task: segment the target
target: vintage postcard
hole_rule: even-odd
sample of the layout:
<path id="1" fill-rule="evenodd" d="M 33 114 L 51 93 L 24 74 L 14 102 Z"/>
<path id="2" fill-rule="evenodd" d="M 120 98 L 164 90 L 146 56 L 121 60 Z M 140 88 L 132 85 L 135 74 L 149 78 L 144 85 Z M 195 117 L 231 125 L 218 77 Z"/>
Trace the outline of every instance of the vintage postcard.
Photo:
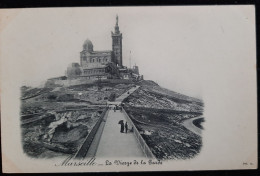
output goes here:
<path id="1" fill-rule="evenodd" d="M 257 157 L 257 105 L 255 10 L 253 5 L 241 6 L 190 6 L 112 7 L 46 8 L 0 9 L 1 109 L 1 132 L 3 173 L 88 172 L 151 171 L 223 170 L 240 169 L 254 169 L 258 168 Z"/>

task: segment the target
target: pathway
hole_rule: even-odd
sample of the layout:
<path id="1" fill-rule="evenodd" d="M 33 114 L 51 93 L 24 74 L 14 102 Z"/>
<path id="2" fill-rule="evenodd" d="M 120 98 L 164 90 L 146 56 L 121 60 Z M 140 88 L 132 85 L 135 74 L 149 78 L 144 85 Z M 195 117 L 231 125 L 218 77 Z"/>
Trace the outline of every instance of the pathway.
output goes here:
<path id="1" fill-rule="evenodd" d="M 29 123 L 37 121 L 47 117 L 49 116 L 40 115 L 42 116 L 38 116 L 27 119 L 21 120 L 21 124 L 23 125 Z"/>
<path id="2" fill-rule="evenodd" d="M 121 95 L 120 97 L 116 98 L 115 102 L 121 102 L 130 95 L 141 86 L 137 86 L 135 87 L 134 87 L 130 89 Z"/>
<path id="3" fill-rule="evenodd" d="M 197 117 L 185 120 L 186 121 L 182 121 L 184 122 L 182 123 L 184 127 L 196 134 L 200 136 L 202 135 L 202 129 L 199 128 L 193 124 L 193 121 L 200 118 L 204 118 L 200 116 L 198 117 Z"/>
<path id="4" fill-rule="evenodd" d="M 95 156 L 97 158 L 121 157 L 136 157 L 134 158 L 141 157 L 145 157 L 145 156 L 141 148 L 139 143 L 134 135 L 134 133 L 121 133 L 120 131 L 121 125 L 117 123 L 121 120 L 125 121 L 126 123 L 126 118 L 123 112 L 121 112 L 118 109 L 115 113 L 114 110 L 108 110 L 108 113 L 105 124 L 103 126 L 101 125 L 89 150 L 87 157 L 91 157 Z M 117 98 L 115 102 L 121 103 L 121 102 L 141 86 L 136 86 L 124 93 L 119 97 Z M 129 129 L 131 128 L 129 125 Z"/>
<path id="5" fill-rule="evenodd" d="M 108 115 L 104 129 L 97 149 L 95 157 L 98 158 L 119 157 L 145 157 L 145 156 L 136 138 L 133 133 L 121 133 L 120 130 L 120 124 L 117 123 L 121 120 L 125 120 L 123 121 L 126 122 L 126 118 L 124 114 L 118 110 L 115 113 L 113 110 L 109 110 Z"/>

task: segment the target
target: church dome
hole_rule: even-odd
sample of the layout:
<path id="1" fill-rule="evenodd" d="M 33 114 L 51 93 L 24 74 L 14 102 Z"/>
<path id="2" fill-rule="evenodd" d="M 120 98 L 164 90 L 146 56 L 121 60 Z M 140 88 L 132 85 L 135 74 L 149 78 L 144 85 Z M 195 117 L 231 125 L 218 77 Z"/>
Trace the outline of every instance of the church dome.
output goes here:
<path id="1" fill-rule="evenodd" d="M 83 47 L 83 49 L 89 51 L 93 51 L 93 46 L 92 42 L 88 39 L 84 42 Z"/>

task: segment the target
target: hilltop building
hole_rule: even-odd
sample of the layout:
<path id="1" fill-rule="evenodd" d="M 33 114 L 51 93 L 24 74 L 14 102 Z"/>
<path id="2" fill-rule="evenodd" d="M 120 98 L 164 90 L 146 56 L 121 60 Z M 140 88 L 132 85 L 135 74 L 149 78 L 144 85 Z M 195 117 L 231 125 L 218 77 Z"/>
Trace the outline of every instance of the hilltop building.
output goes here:
<path id="1" fill-rule="evenodd" d="M 78 76 L 82 76 L 87 78 L 88 79 L 96 79 L 94 78 L 108 79 L 119 78 L 119 72 L 116 63 L 116 59 L 113 51 L 94 51 L 92 42 L 88 39 L 84 42 L 83 46 L 83 50 L 80 53 L 80 65 L 82 69 L 82 73 Z M 69 73 L 67 77 L 70 77 Z"/>
<path id="2" fill-rule="evenodd" d="M 112 47 L 115 58 L 115 63 L 120 67 L 124 66 L 123 65 L 122 60 L 122 34 L 119 30 L 118 21 L 118 15 L 116 18 L 115 32 L 112 32 L 111 30 L 112 42 Z"/>
<path id="3" fill-rule="evenodd" d="M 103 79 L 127 79 L 138 80 L 142 78 L 139 74 L 138 66 L 134 66 L 133 68 L 128 68 L 125 66 L 123 66 L 122 53 L 122 34 L 119 29 L 118 20 L 118 15 L 116 18 L 116 23 L 113 31 L 111 31 L 112 43 L 112 50 L 98 51 L 94 50 L 93 44 L 88 38 L 83 44 L 83 48 L 80 54 L 80 63 L 73 63 L 69 65 L 66 71 L 66 75 L 68 79 L 72 79 L 83 78 L 92 80 Z"/>

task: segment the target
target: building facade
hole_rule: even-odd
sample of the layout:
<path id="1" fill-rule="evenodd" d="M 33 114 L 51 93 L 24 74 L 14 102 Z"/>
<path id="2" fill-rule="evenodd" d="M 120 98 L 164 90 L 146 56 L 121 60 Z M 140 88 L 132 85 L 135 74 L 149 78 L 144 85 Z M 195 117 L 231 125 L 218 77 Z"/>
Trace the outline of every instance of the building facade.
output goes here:
<path id="1" fill-rule="evenodd" d="M 88 39 L 84 42 L 83 46 L 83 50 L 80 53 L 80 65 L 82 69 L 82 77 L 86 77 L 88 79 L 108 79 L 119 78 L 119 75 L 115 60 L 113 51 L 94 51 L 92 42 Z"/>
<path id="2" fill-rule="evenodd" d="M 76 63 L 70 64 L 66 72 L 66 76 L 70 79 L 76 79 L 80 77 L 83 77 L 87 79 L 125 79 L 131 79 L 132 69 L 127 69 L 127 67 L 123 66 L 122 55 L 122 34 L 119 29 L 118 20 L 118 16 L 116 16 L 116 23 L 114 28 L 114 32 L 111 32 L 112 42 L 112 50 L 100 51 L 95 51 L 93 44 L 88 38 L 83 44 L 83 48 L 80 54 L 80 64 Z M 135 73 L 139 74 L 137 65 L 134 69 L 133 67 Z"/>

